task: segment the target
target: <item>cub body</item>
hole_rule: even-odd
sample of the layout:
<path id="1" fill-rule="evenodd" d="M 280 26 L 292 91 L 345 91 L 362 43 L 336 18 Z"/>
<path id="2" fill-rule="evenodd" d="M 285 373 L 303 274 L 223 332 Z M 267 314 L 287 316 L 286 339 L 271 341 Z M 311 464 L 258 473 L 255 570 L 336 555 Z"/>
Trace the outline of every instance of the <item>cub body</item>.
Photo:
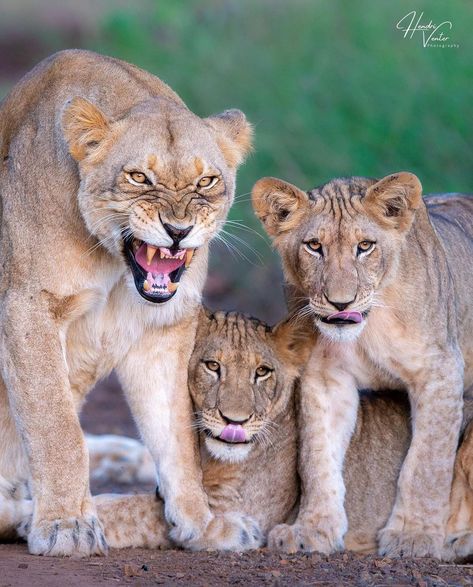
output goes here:
<path id="1" fill-rule="evenodd" d="M 301 385 L 301 439 L 300 470 L 304 489 L 298 519 L 292 527 L 284 526 L 274 529 L 269 543 L 282 549 L 332 552 L 343 547 L 343 537 L 348 528 L 344 505 L 345 491 L 342 473 L 346 451 L 355 426 L 360 389 L 407 389 L 412 407 L 413 437 L 399 477 L 397 496 L 391 515 L 379 536 L 379 552 L 386 555 L 441 556 L 444 541 L 454 460 L 461 424 L 463 390 L 473 383 L 473 314 L 471 310 L 472 272 L 464 270 L 473 252 L 473 198 L 450 195 L 422 199 L 420 182 L 413 174 L 397 173 L 378 181 L 365 178 L 336 179 L 307 193 L 281 180 L 265 177 L 254 186 L 253 205 L 282 258 L 285 275 L 292 291 L 292 305 L 305 306 L 303 312 L 312 315 L 318 336 Z"/>

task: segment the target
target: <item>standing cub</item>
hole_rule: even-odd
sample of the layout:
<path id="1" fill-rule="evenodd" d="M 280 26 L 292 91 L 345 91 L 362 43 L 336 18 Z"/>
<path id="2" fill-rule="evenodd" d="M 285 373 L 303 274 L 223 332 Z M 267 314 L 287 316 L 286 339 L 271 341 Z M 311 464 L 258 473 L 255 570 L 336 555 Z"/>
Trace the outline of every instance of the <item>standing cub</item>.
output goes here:
<path id="1" fill-rule="evenodd" d="M 329 553 L 342 548 L 348 522 L 344 508 L 345 490 L 342 473 L 345 454 L 354 430 L 359 400 L 358 389 L 406 388 L 412 407 L 412 440 L 400 474 L 395 504 L 386 526 L 379 533 L 379 552 L 387 555 L 440 556 L 444 539 L 454 459 L 461 424 L 463 389 L 473 383 L 473 312 L 471 306 L 473 272 L 468 270 L 473 253 L 473 198 L 452 195 L 422 199 L 421 184 L 412 173 L 396 173 L 379 181 L 363 178 L 336 179 L 307 193 L 279 179 L 267 178 L 258 181 L 253 190 L 254 208 L 281 255 L 286 278 L 293 289 L 293 299 L 305 299 L 319 334 L 302 381 L 300 471 L 304 490 L 296 524 L 278 527 L 271 534 L 269 543 L 285 550 L 296 549 Z"/>

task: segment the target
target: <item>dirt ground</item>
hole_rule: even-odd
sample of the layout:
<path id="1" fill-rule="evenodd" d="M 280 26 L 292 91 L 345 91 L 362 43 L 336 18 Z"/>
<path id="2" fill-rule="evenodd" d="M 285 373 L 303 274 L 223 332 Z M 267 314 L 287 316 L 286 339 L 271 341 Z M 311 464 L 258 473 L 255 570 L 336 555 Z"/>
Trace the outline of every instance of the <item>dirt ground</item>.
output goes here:
<path id="1" fill-rule="evenodd" d="M 372 556 L 364 556 L 347 553 L 327 557 L 318 555 L 302 555 L 288 556 L 275 554 L 263 549 L 249 553 L 220 553 L 215 551 L 198 553 L 179 551 L 152 551 L 140 549 L 112 550 L 108 557 L 80 560 L 43 558 L 29 555 L 25 544 L 0 544 L 0 587 L 26 587 L 32 585 L 40 587 L 85 587 L 99 585 L 131 585 L 136 586 L 161 585 L 222 587 L 228 585 L 260 586 L 326 586 L 356 585 L 360 586 L 405 585 L 416 585 L 420 587 L 452 585 L 473 585 L 473 564 L 456 565 L 439 563 L 433 560 L 417 559 L 394 560 Z M 118 433 L 136 437 L 136 430 L 115 378 L 111 377 L 93 392 L 83 411 L 82 422 L 85 429 L 93 433 Z M 92 493 L 153 491 L 153 486 L 101 485 L 93 484 Z"/>

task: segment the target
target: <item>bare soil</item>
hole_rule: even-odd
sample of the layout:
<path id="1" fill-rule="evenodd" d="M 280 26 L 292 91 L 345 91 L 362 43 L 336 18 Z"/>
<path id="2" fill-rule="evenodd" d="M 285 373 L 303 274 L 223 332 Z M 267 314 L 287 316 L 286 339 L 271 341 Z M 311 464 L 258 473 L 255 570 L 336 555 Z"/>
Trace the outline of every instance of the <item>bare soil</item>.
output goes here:
<path id="1" fill-rule="evenodd" d="M 153 551 L 141 549 L 112 550 L 107 558 L 77 559 L 58 559 L 38 557 L 29 555 L 25 544 L 0 544 L 0 587 L 26 587 L 32 585 L 40 587 L 85 587 L 99 585 L 131 585 L 135 586 L 162 585 L 222 587 L 228 585 L 261 586 L 335 586 L 348 585 L 369 586 L 396 585 L 415 585 L 419 587 L 453 585 L 473 585 L 473 565 L 444 564 L 428 559 L 406 559 L 398 560 L 345 553 L 328 557 L 317 555 L 280 555 L 263 549 L 247 553 L 231 553 L 209 552 L 193 553 L 180 550 L 166 551 Z M 112 376 L 93 391 L 83 411 L 82 422 L 85 429 L 93 433 L 116 433 L 137 437 L 137 433 L 116 379 Z M 140 486 L 93 484 L 92 493 L 154 491 L 153 486 Z"/>

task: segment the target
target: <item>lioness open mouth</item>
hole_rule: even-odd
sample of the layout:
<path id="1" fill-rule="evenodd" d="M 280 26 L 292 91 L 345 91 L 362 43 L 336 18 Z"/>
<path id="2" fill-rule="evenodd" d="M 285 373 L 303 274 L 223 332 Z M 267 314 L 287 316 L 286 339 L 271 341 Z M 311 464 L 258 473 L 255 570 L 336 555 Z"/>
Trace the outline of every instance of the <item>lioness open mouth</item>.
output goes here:
<path id="1" fill-rule="evenodd" d="M 128 236 L 124 241 L 124 247 L 125 255 L 133 275 L 136 289 L 143 298 L 154 303 L 162 303 L 168 301 L 176 292 L 181 278 L 184 272 L 190 266 L 195 249 L 181 249 L 158 247 Z"/>
<path id="2" fill-rule="evenodd" d="M 357 324 L 361 323 L 364 319 L 368 313 L 361 313 L 357 311 L 342 311 L 331 314 L 327 317 L 322 317 L 321 321 L 327 324 L 334 325 L 344 325 Z"/>

